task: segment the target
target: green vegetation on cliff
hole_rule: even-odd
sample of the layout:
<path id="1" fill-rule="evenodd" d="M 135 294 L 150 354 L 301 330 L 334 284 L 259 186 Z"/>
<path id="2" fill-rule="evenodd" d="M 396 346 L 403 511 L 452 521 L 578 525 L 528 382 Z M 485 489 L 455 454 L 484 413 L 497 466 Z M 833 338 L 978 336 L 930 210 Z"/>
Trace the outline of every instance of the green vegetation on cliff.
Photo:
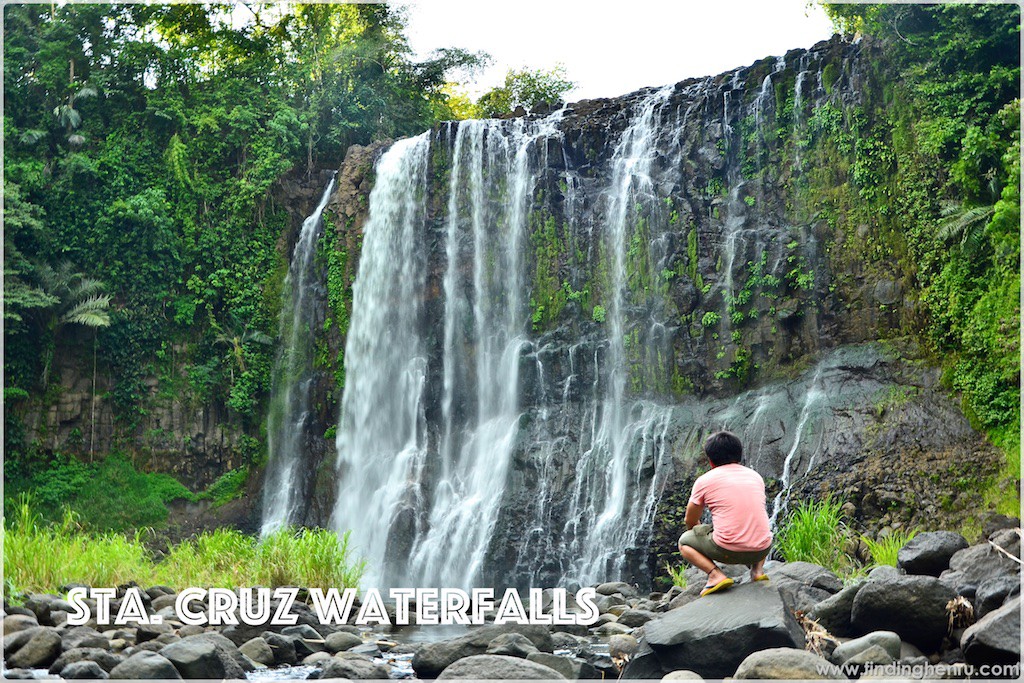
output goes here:
<path id="1" fill-rule="evenodd" d="M 70 4 L 61 6 L 13 4 L 4 7 L 5 314 L 6 472 L 9 484 L 48 470 L 44 448 L 89 455 L 110 441 L 137 460 L 150 450 L 183 450 L 165 426 L 146 421 L 157 407 L 175 402 L 187 413 L 213 409 L 229 438 L 229 467 L 259 461 L 259 436 L 273 361 L 283 278 L 287 268 L 286 235 L 293 221 L 284 205 L 283 179 L 339 166 L 349 145 L 417 133 L 451 114 L 443 89 L 449 69 L 476 64 L 480 57 L 448 49 L 423 62 L 411 61 L 400 15 L 384 4 L 204 5 Z M 59 381 L 61 368 L 91 379 L 92 402 L 114 407 L 113 439 L 106 441 L 94 411 L 76 438 L 47 433 L 46 418 L 28 430 L 21 418 L 47 413 L 71 388 Z M 50 287 L 53 273 L 73 275 L 64 289 Z M 332 258 L 327 266 L 335 280 L 339 264 Z"/>

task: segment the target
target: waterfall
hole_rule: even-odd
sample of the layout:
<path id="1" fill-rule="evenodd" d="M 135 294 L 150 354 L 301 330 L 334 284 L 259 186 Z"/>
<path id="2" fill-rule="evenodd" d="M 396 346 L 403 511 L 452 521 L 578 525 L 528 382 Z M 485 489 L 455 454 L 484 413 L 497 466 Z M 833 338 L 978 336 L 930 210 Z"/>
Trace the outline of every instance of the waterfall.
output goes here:
<path id="1" fill-rule="evenodd" d="M 312 363 L 314 340 L 310 326 L 313 322 L 317 297 L 314 291 L 321 284 L 313 271 L 317 242 L 322 229 L 322 213 L 334 189 L 335 179 L 333 175 L 314 211 L 304 220 L 293 254 L 283 288 L 280 328 L 281 346 L 274 366 L 269 414 L 267 424 L 268 458 L 264 491 L 261 533 L 265 535 L 290 524 L 299 524 L 300 506 L 309 489 L 304 454 L 311 408 Z"/>
<path id="2" fill-rule="evenodd" d="M 396 142 L 377 164 L 377 180 L 369 199 L 369 217 L 365 226 L 358 276 L 353 286 L 353 311 L 345 349 L 346 375 L 336 446 L 338 454 L 338 494 L 332 522 L 338 531 L 351 530 L 351 543 L 369 562 L 371 586 L 385 578 L 374 574 L 386 566 L 389 530 L 394 522 L 413 524 L 412 513 L 419 508 L 427 443 L 423 400 L 427 369 L 426 344 L 422 337 L 427 253 L 420 245 L 426 213 L 425 192 L 430 141 L 427 133 L 417 137 Z"/>

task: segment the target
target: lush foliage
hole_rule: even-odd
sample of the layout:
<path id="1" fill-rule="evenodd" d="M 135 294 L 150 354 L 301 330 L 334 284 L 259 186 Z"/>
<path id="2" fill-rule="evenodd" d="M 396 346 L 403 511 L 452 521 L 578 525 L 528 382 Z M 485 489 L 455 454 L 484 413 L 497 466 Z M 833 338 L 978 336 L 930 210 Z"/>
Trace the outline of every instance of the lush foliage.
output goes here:
<path id="1" fill-rule="evenodd" d="M 480 97 L 473 112 L 479 117 L 493 117 L 512 112 L 519 107 L 531 110 L 543 104 L 554 105 L 561 101 L 566 92 L 575 87 L 575 83 L 567 78 L 564 67 L 560 65 L 550 70 L 532 69 L 509 70 L 502 85 L 492 89 Z"/>
<path id="2" fill-rule="evenodd" d="M 114 406 L 119 439 L 130 451 L 141 448 L 141 424 L 156 402 L 172 400 L 226 411 L 233 430 L 257 434 L 269 385 L 286 257 L 281 244 L 291 218 L 278 201 L 282 178 L 338 166 L 350 144 L 417 133 L 451 114 L 444 89 L 447 71 L 476 64 L 481 57 L 458 50 L 442 50 L 425 62 L 412 62 L 400 15 L 384 4 L 248 4 L 233 5 L 15 4 L 4 6 L 5 389 L 20 402 L 5 416 L 10 434 L 24 433 L 16 418 L 23 405 L 56 404 L 61 389 L 45 392 L 56 359 L 84 369 L 93 363 L 114 385 L 103 398 Z M 6 459 L 18 463 L 43 457 L 17 438 L 7 441 Z M 148 378 L 160 381 L 154 392 Z"/>
<path id="3" fill-rule="evenodd" d="M 926 314 L 921 332 L 943 364 L 948 385 L 962 393 L 966 414 L 1011 456 L 1007 472 L 1019 477 L 1019 320 L 1020 200 L 1019 5 L 825 5 L 840 29 L 863 32 L 880 42 L 892 66 L 887 78 L 907 85 L 899 89 L 887 87 L 865 110 L 839 115 L 852 125 L 853 179 L 867 211 L 891 230 L 882 248 L 902 260 L 902 267 L 911 273 Z"/>
<path id="4" fill-rule="evenodd" d="M 65 509 L 72 511 L 77 521 L 87 528 L 99 531 L 119 531 L 164 525 L 168 516 L 167 503 L 179 499 L 191 500 L 195 495 L 170 475 L 139 472 L 126 457 L 120 454 L 113 454 L 99 462 L 87 463 L 75 457 L 58 455 L 26 471 L 16 471 L 17 461 L 5 461 L 5 516 L 15 515 L 14 501 L 25 493 L 46 522 L 57 522 L 65 513 Z"/>
<path id="5" fill-rule="evenodd" d="M 206 533 L 172 547 L 160 561 L 155 561 L 143 542 L 140 533 L 128 536 L 112 532 L 102 534 L 90 533 L 81 528 L 74 513 L 67 511 L 58 523 L 49 526 L 36 515 L 29 504 L 24 501 L 4 519 L 4 572 L 6 585 L 12 592 L 59 591 L 61 587 L 73 582 L 94 586 L 112 586 L 134 581 L 142 585 L 169 585 L 178 589 L 191 586 L 214 587 L 263 586 L 356 587 L 364 569 L 364 564 L 350 556 L 347 538 L 323 529 L 282 530 L 262 540 L 226 528 Z"/>

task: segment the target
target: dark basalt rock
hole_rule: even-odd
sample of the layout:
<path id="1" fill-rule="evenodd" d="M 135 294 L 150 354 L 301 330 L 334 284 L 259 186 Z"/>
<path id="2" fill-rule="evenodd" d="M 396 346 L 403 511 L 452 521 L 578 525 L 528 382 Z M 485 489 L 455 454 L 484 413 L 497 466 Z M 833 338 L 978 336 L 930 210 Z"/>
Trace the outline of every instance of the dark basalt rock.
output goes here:
<path id="1" fill-rule="evenodd" d="M 968 542 L 958 533 L 947 531 L 919 533 L 898 551 L 898 566 L 909 574 L 916 574 L 938 576 L 949 567 L 950 560 L 956 552 L 968 547 Z"/>

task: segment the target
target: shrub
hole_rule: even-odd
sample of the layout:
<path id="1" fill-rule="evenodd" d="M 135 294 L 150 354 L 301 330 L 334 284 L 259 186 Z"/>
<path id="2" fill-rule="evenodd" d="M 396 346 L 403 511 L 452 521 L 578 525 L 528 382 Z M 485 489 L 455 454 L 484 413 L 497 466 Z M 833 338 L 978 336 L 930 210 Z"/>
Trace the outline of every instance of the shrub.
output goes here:
<path id="1" fill-rule="evenodd" d="M 887 565 L 896 567 L 898 551 L 918 534 L 916 529 L 906 533 L 897 531 L 879 540 L 874 540 L 861 535 L 861 540 L 865 543 L 871 555 L 874 564 L 878 566 Z"/>
<path id="2" fill-rule="evenodd" d="M 842 502 L 829 496 L 819 501 L 803 501 L 792 511 L 775 535 L 775 550 L 786 562 L 803 561 L 820 565 L 838 573 L 845 572 L 849 567 L 849 562 L 842 553 L 842 546 L 845 535 L 845 527 L 841 512 Z"/>

